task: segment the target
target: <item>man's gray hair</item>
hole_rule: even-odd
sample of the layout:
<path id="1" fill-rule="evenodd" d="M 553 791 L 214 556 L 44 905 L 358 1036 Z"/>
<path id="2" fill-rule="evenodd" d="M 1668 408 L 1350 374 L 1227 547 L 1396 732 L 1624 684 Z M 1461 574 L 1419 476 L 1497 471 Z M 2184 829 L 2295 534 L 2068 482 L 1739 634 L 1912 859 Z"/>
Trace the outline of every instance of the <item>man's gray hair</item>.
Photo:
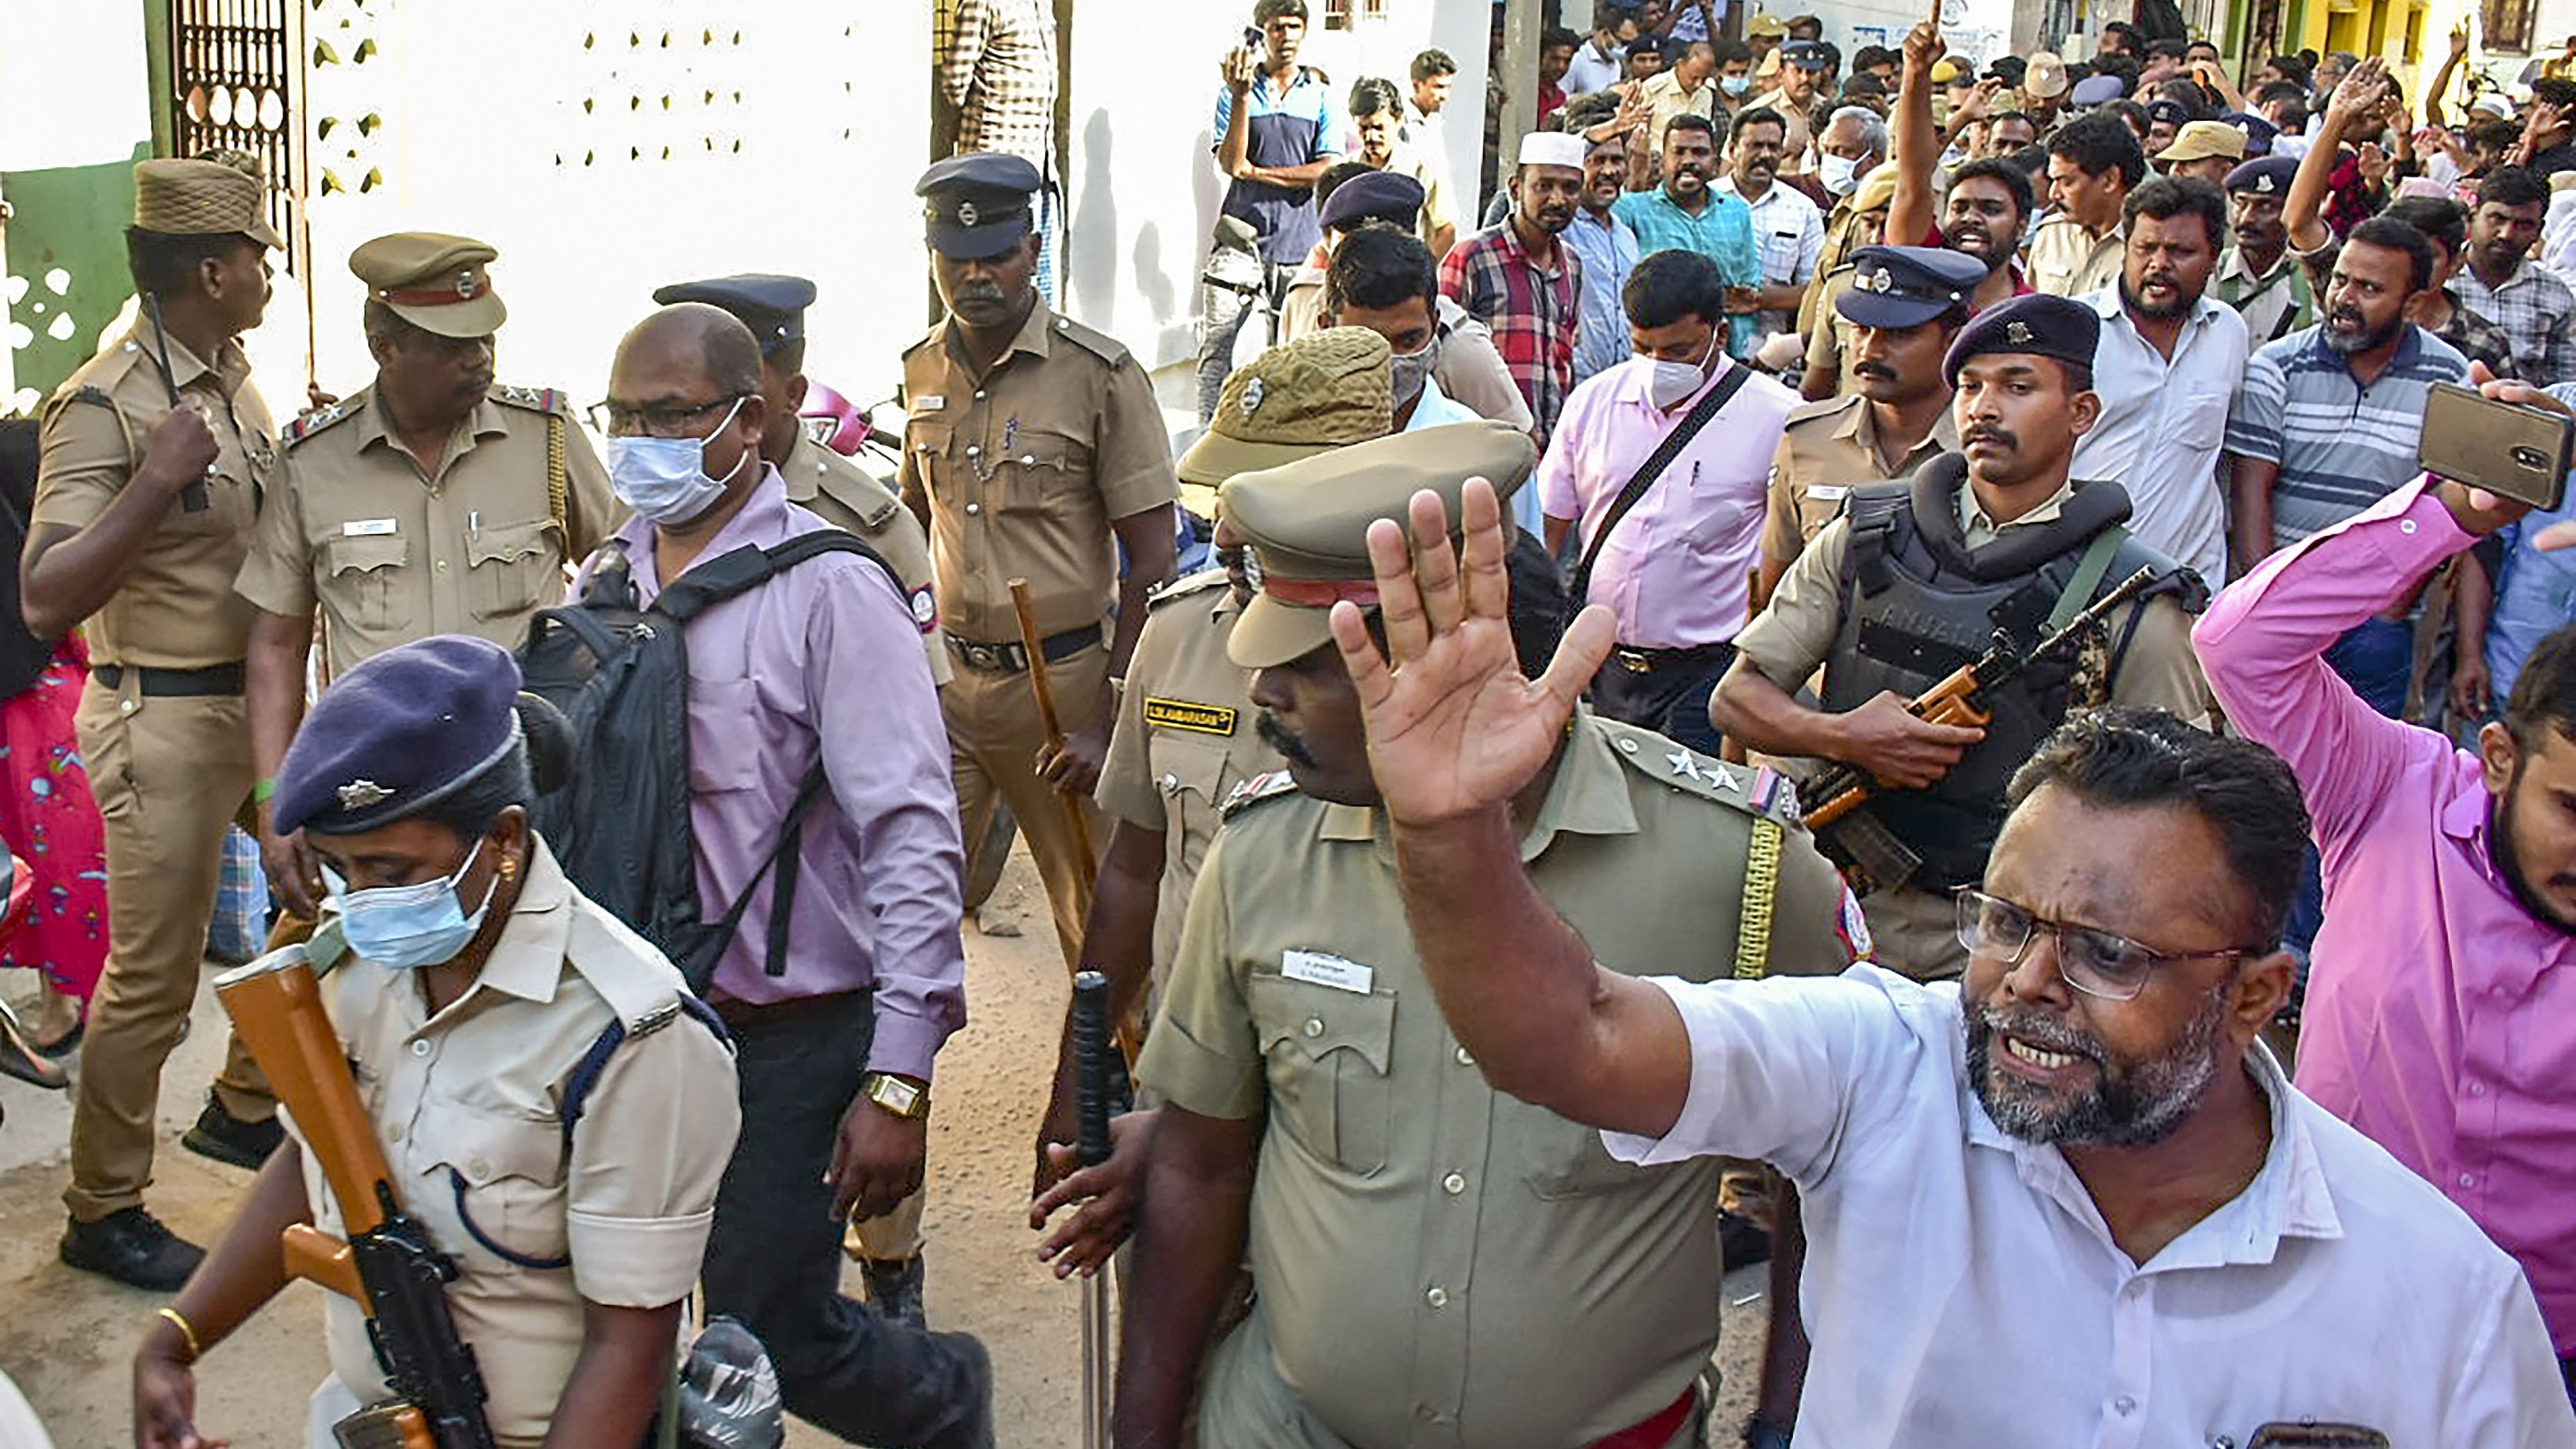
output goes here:
<path id="1" fill-rule="evenodd" d="M 1848 105 L 1837 108 L 1831 113 L 1824 129 L 1830 131 L 1833 126 L 1848 120 L 1859 127 L 1872 155 L 1884 159 L 1889 155 L 1890 138 L 1886 123 L 1877 113 L 1864 106 Z"/>

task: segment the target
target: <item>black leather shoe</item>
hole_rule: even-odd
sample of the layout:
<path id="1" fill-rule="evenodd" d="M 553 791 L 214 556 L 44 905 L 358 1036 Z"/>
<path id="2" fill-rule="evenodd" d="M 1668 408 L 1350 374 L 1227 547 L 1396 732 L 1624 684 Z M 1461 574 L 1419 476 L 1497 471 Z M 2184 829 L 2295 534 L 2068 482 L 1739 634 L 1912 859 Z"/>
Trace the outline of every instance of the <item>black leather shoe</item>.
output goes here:
<path id="1" fill-rule="evenodd" d="M 868 1302 L 882 1315 L 917 1329 L 926 1327 L 923 1303 L 924 1267 L 922 1258 L 918 1255 L 904 1260 L 862 1259 L 862 1267 Z"/>
<path id="2" fill-rule="evenodd" d="M 1772 1249 L 1771 1235 L 1752 1220 L 1722 1211 L 1719 1216 L 1719 1234 L 1724 1268 L 1728 1271 L 1764 1262 L 1770 1257 Z"/>
<path id="3" fill-rule="evenodd" d="M 134 1287 L 164 1294 L 178 1291 L 203 1258 L 203 1250 L 177 1237 L 142 1207 L 126 1208 L 93 1222 L 71 1221 L 59 1245 L 59 1257 L 66 1265 L 103 1276 Z"/>
<path id="4" fill-rule="evenodd" d="M 211 1093 L 205 1109 L 182 1139 L 182 1146 L 206 1158 L 245 1170 L 256 1171 L 284 1138 L 282 1125 L 274 1118 L 261 1122 L 249 1122 L 232 1116 Z"/>

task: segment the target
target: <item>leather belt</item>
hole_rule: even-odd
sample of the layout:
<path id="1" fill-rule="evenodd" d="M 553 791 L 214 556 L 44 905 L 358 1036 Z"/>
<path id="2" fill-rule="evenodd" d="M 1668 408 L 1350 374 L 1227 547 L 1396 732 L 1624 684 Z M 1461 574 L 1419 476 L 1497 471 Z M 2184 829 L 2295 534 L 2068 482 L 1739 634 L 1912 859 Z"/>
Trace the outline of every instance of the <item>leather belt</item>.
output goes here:
<path id="1" fill-rule="evenodd" d="M 239 661 L 220 665 L 188 669 L 136 666 L 139 692 L 144 696 L 175 697 L 241 696 L 245 688 L 245 664 Z M 113 664 L 94 664 L 89 673 L 108 689 L 122 689 L 127 667 Z"/>
<path id="2" fill-rule="evenodd" d="M 1622 645 L 1614 646 L 1612 657 L 1621 667 L 1632 673 L 1647 674 L 1657 670 L 1723 658 L 1733 649 L 1730 642 L 1719 642 L 1680 648 L 1650 648 Z"/>
<path id="3" fill-rule="evenodd" d="M 1686 1424 L 1697 1403 L 1696 1385 L 1686 1388 L 1673 1404 L 1649 1418 L 1598 1441 L 1587 1449 L 1662 1449 Z"/>
<path id="4" fill-rule="evenodd" d="M 1025 673 L 1030 666 L 1027 648 L 1019 641 L 987 642 L 970 640 L 951 634 L 946 636 L 949 648 L 961 663 L 980 672 L 1002 674 Z M 1104 635 L 1098 623 L 1044 638 L 1040 646 L 1043 657 L 1048 664 L 1060 663 L 1102 643 Z"/>

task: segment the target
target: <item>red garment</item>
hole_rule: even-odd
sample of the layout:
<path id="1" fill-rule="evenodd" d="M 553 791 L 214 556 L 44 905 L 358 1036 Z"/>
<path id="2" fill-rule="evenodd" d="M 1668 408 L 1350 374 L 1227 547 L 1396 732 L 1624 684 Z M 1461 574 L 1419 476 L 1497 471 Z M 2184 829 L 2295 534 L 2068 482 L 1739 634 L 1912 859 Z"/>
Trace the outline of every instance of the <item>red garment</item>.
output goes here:
<path id="1" fill-rule="evenodd" d="M 0 705 L 0 842 L 29 866 L 36 882 L 24 915 L 0 952 L 0 966 L 41 970 L 54 989 L 87 1003 L 99 982 L 108 948 L 104 829 L 75 736 L 74 717 L 86 678 L 88 654 L 77 633 L 67 636 L 35 683 Z"/>

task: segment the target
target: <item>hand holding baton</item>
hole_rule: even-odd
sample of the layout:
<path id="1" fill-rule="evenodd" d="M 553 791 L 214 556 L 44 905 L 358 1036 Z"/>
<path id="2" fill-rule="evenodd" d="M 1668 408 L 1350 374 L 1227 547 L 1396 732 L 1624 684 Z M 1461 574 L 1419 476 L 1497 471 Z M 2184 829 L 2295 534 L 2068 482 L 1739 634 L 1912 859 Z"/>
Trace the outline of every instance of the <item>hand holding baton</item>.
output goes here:
<path id="1" fill-rule="evenodd" d="M 170 359 L 168 334 L 163 321 L 157 294 L 146 290 L 143 294 L 155 331 L 158 350 L 157 364 L 169 405 L 174 410 L 182 405 Z M 206 483 L 202 476 L 183 487 L 179 495 L 183 511 L 193 513 L 206 511 L 211 505 Z"/>
<path id="2" fill-rule="evenodd" d="M 1060 754 L 1066 746 L 1054 698 L 1028 583 L 1024 578 L 1013 578 L 1008 582 L 1048 748 Z M 1071 794 L 1059 794 L 1079 854 L 1083 913 L 1087 916 L 1096 881 L 1097 859 L 1080 799 Z"/>

